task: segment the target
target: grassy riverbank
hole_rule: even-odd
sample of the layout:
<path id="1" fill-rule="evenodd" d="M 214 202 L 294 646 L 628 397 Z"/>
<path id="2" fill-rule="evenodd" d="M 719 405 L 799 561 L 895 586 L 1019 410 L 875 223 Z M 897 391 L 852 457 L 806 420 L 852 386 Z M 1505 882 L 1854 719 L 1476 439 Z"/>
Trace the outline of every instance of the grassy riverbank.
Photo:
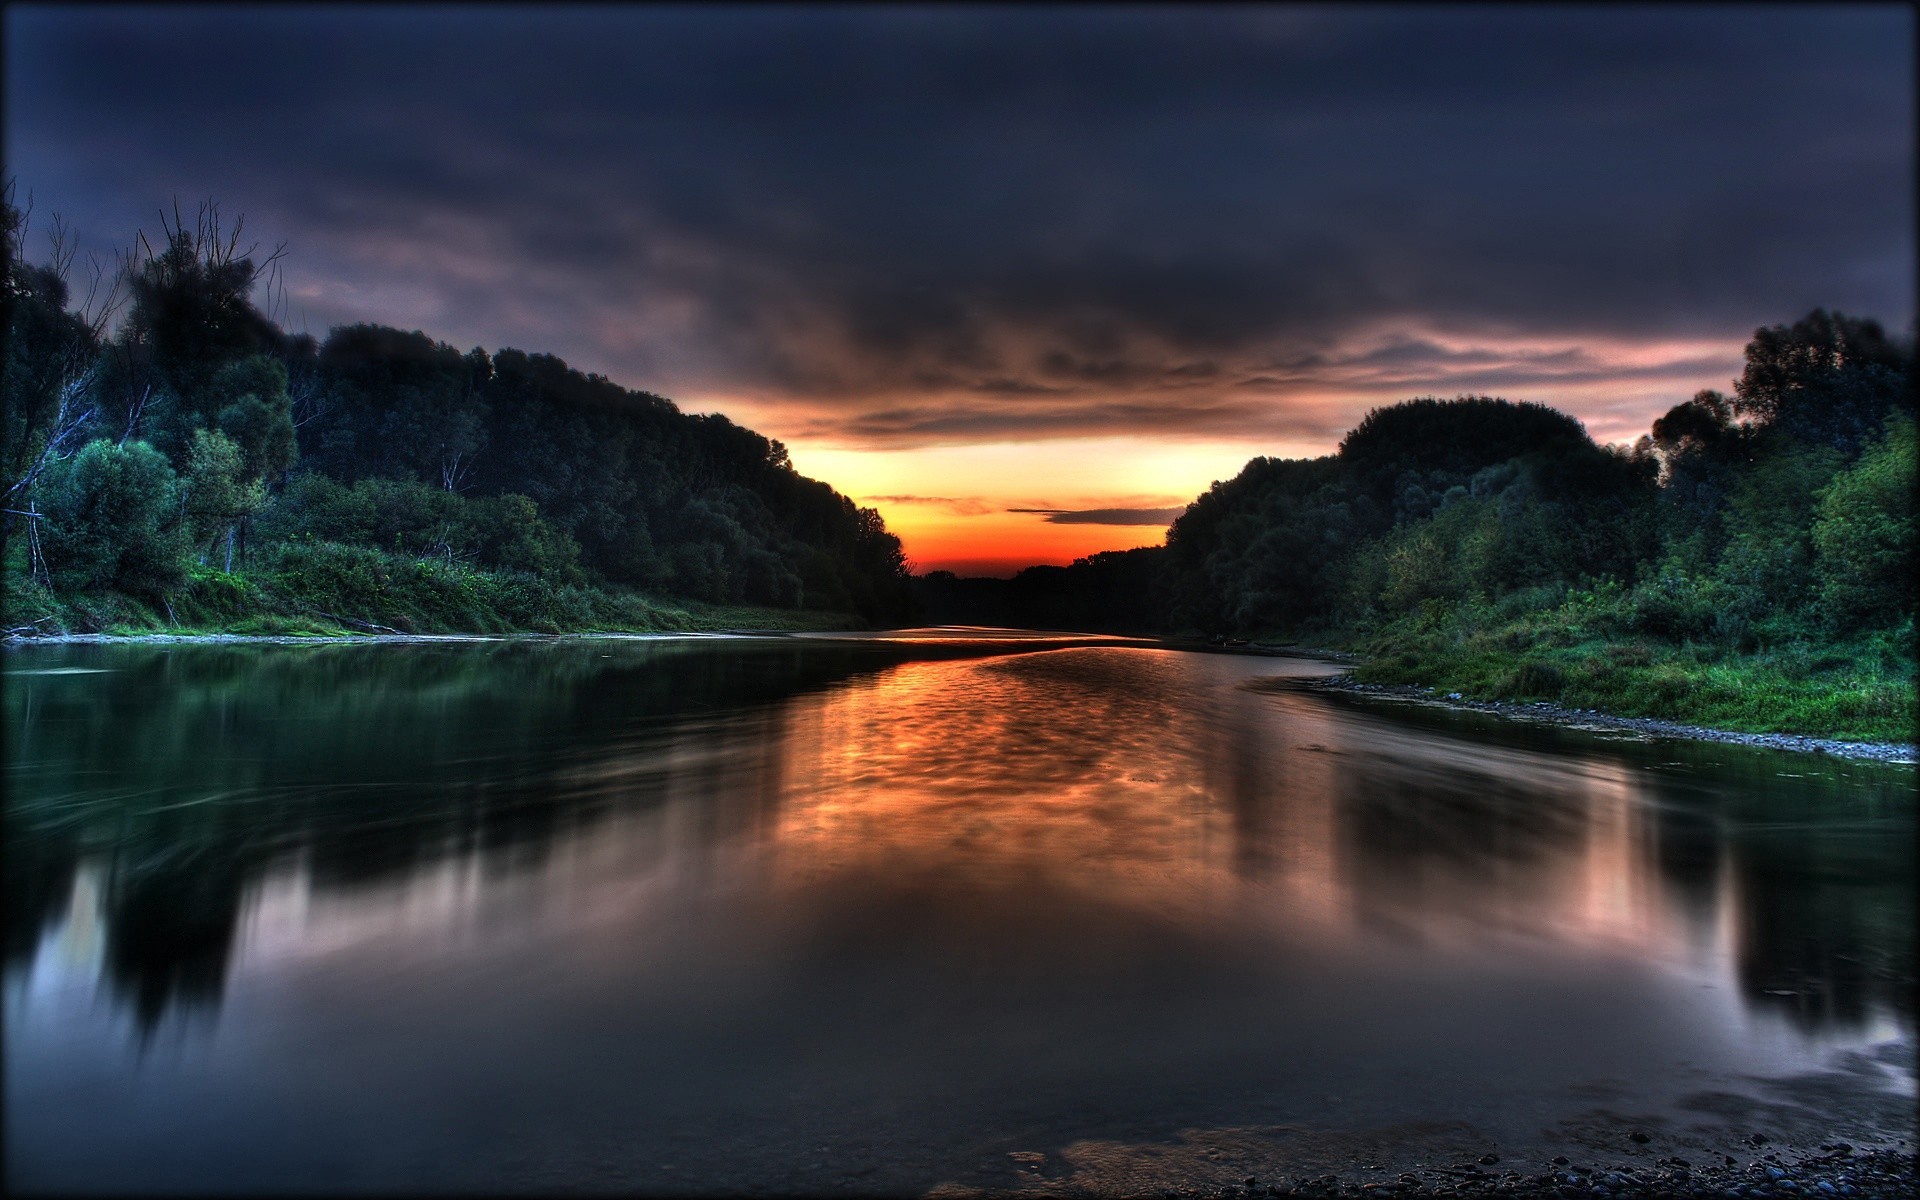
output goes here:
<path id="1" fill-rule="evenodd" d="M 1368 631 L 1324 631 L 1317 642 L 1359 654 L 1354 678 L 1365 683 L 1429 687 L 1475 700 L 1543 702 L 1630 717 L 1645 717 L 1747 733 L 1781 733 L 1859 741 L 1913 742 L 1917 723 L 1913 630 L 1908 626 L 1843 640 L 1793 636 L 1791 631 L 1751 648 L 1708 640 L 1678 642 L 1611 631 L 1604 610 L 1577 592 L 1559 607 L 1500 618 L 1463 610 L 1400 619 Z"/>
<path id="2" fill-rule="evenodd" d="M 6 633 L 28 636 L 74 633 L 140 634 L 336 635 L 375 633 L 474 633 L 687 632 L 729 629 L 784 630 L 839 630 L 865 627 L 857 615 L 836 612 L 707 603 L 611 585 L 556 583 L 529 572 L 490 570 L 359 547 L 317 545 L 290 547 L 259 565 L 230 573 L 211 566 L 193 566 L 182 587 L 164 596 L 138 597 L 116 592 L 58 593 L 36 582 L 15 563 L 8 564 L 5 592 Z"/>

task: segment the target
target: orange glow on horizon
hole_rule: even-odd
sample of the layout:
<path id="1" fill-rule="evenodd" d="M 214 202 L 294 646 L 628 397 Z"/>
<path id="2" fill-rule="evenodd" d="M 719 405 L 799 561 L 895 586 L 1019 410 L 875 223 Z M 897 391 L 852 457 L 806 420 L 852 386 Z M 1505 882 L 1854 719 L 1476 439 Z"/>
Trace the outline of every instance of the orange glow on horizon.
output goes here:
<path id="1" fill-rule="evenodd" d="M 876 450 L 788 442 L 796 470 L 828 482 L 862 506 L 876 508 L 900 539 L 915 574 L 947 569 L 963 576 L 1009 576 L 1029 565 L 1062 565 L 1098 552 L 1162 544 L 1166 524 L 1063 523 L 1048 520 L 1046 514 L 1008 510 L 1181 509 L 1215 481 L 1236 475 L 1248 459 L 1263 453 L 1315 454 L 1307 447 L 1265 447 L 1235 443 L 1154 442 L 1138 438 L 1085 438 Z"/>
<path id="2" fill-rule="evenodd" d="M 1065 565 L 1079 558 L 1104 551 L 1158 545 L 1164 541 L 1165 526 L 1124 526 L 1052 523 L 1040 514 L 997 512 L 969 518 L 915 511 L 919 506 L 890 506 L 877 504 L 891 531 L 900 536 L 915 574 L 946 569 L 963 576 L 1011 576 L 1027 565 Z"/>
<path id="3" fill-rule="evenodd" d="M 1346 359 L 1293 375 L 1267 373 L 1243 424 L 1227 423 L 1220 434 L 1193 428 L 984 441 L 897 444 L 823 432 L 833 413 L 804 401 L 709 393 L 694 401 L 784 441 L 798 470 L 879 511 L 918 573 L 946 569 L 962 575 L 1010 576 L 1028 565 L 1064 565 L 1092 553 L 1162 544 L 1167 525 L 1049 521 L 1045 515 L 1008 510 L 1180 509 L 1256 457 L 1311 458 L 1334 452 L 1341 437 L 1371 409 L 1419 396 L 1491 393 L 1548 404 L 1580 419 L 1597 443 L 1631 443 L 1663 412 L 1703 387 L 1727 388 L 1741 361 L 1737 342 L 1720 339 L 1536 339 L 1484 330 L 1468 334 L 1393 324 L 1358 332 Z M 1440 358 L 1429 364 L 1370 363 L 1365 354 L 1423 338 Z M 1526 382 L 1495 382 L 1485 371 L 1534 373 Z M 1089 413 L 1116 396 L 1088 394 Z M 1447 362 L 1446 354 L 1469 359 L 1466 365 Z"/>

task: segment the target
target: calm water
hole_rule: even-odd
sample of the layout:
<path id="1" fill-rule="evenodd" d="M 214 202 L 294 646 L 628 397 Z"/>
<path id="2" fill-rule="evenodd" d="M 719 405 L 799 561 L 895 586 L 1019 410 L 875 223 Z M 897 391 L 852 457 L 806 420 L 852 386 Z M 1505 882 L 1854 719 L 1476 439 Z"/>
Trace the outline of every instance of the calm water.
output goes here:
<path id="1" fill-rule="evenodd" d="M 1297 685 L 1327 665 L 1104 644 L 930 637 L 469 643 L 403 646 L 27 648 L 6 655 L 5 1180 L 12 1190 L 878 1190 L 1144 1185 L 1171 1172 L 1266 1172 L 1345 1158 L 1355 1169 L 1494 1146 L 1515 1166 L 1551 1155 L 1734 1151 L 1753 1130 L 1782 1142 L 1912 1137 L 1914 769 L 1729 747 L 1631 741 L 1314 694 Z"/>

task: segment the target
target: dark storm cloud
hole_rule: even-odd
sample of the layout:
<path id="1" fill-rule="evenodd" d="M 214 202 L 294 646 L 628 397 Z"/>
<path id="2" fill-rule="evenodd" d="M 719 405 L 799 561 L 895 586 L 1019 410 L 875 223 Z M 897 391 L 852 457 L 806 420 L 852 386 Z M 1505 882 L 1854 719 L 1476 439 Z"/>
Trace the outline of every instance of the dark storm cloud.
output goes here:
<path id="1" fill-rule="evenodd" d="M 1199 438 L 1231 438 L 1246 434 L 1276 435 L 1309 441 L 1335 437 L 1352 423 L 1343 416 L 1328 416 L 1307 403 L 1279 407 L 1254 399 L 1211 397 L 1183 400 L 1115 401 L 1096 395 L 1044 405 L 1028 403 L 991 407 L 936 398 L 917 406 L 857 406 L 844 411 L 829 409 L 797 420 L 795 437 L 826 437 L 839 432 L 871 444 L 909 444 L 1080 436 L 1115 431 L 1142 431 Z"/>
<path id="2" fill-rule="evenodd" d="M 871 495 L 860 497 L 865 501 L 887 504 L 892 506 L 921 505 L 941 508 L 962 516 L 979 516 L 996 510 L 995 506 L 981 498 L 897 495 Z"/>
<path id="3" fill-rule="evenodd" d="M 789 433 L 893 444 L 1131 431 L 1318 435 L 1348 426 L 1355 396 L 1500 390 L 1547 398 L 1614 379 L 1681 388 L 1727 363 L 1749 331 L 1823 304 L 1906 324 L 1912 308 L 1912 13 L 1887 8 L 1006 10 L 1002 9 L 33 8 L 7 9 L 7 160 L 23 185 L 101 242 L 121 239 L 171 197 L 218 196 L 268 238 L 292 243 L 290 318 L 314 326 L 371 318 L 466 343 L 549 349 L 637 387 L 752 402 Z"/>
<path id="4" fill-rule="evenodd" d="M 1084 524 L 1126 526 L 1168 526 L 1185 511 L 1185 506 L 1158 508 L 1111 508 L 1080 510 L 1069 510 L 1030 508 L 1009 508 L 1008 512 L 1044 514 L 1046 522 L 1057 524 Z"/>

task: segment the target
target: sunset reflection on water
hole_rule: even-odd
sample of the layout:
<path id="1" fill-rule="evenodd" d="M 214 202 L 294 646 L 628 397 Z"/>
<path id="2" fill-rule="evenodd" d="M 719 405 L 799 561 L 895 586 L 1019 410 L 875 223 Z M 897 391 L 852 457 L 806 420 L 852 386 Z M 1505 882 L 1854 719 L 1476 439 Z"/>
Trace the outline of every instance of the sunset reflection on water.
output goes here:
<path id="1" fill-rule="evenodd" d="M 1363 730 L 1303 695 L 1272 694 L 1231 685 L 1286 670 L 1168 651 L 1077 649 L 979 662 L 914 664 L 793 705 L 778 771 L 781 813 L 771 848 L 788 886 L 819 884 L 845 872 L 934 880 L 958 893 L 1044 886 L 1199 921 L 1247 920 L 1278 937 L 1340 944 L 1470 943 L 1519 936 L 1565 951 L 1618 953 L 1699 965 L 1727 963 L 1733 934 L 1731 880 L 1718 869 L 1705 910 L 1673 904 L 1657 866 L 1659 836 L 1624 765 L 1510 753 L 1445 755 L 1387 726 Z"/>
<path id="2" fill-rule="evenodd" d="M 931 634 L 898 639 L 465 647 L 410 656 L 360 648 L 235 657 L 69 654 L 110 665 L 105 674 L 9 677 L 7 718 L 19 759 L 8 817 L 7 1053 L 9 1180 L 121 1190 L 151 1186 L 541 1186 L 530 1162 L 663 1188 L 694 1160 L 711 1186 L 917 1188 L 983 1176 L 979 1149 L 1223 1123 L 1465 1121 L 1510 1145 L 1543 1138 L 1602 1094 L 1686 1130 L 1730 1119 L 1689 1104 L 1774 1104 L 1756 1081 L 1911 1053 L 1912 773 L 1730 748 L 1631 743 L 1342 701 L 1299 685 L 1327 664 L 1140 647 Z M 1911 1096 L 1910 1076 L 1866 1065 L 1857 1089 L 1888 1129 L 1879 1095 Z M 821 1143 L 870 1159 L 870 1175 L 808 1176 Z"/>

